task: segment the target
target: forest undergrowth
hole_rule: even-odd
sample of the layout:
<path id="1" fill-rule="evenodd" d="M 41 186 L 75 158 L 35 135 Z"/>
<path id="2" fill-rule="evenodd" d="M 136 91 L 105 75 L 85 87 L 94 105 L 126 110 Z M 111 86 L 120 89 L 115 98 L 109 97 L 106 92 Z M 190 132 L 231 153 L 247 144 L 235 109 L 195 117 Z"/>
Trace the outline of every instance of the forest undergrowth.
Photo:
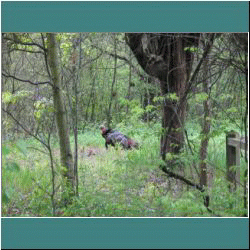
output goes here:
<path id="1" fill-rule="evenodd" d="M 12 216 L 27 217 L 49 217 L 53 216 L 52 204 L 54 204 L 54 216 L 75 217 L 209 217 L 215 215 L 208 212 L 203 203 L 203 194 L 198 190 L 166 175 L 158 166 L 163 163 L 160 157 L 159 152 L 160 124 L 149 125 L 143 125 L 134 128 L 120 124 L 119 129 L 126 134 L 139 142 L 142 146 L 137 150 L 124 150 L 118 146 L 105 149 L 104 141 L 98 129 L 85 129 L 84 133 L 79 133 L 78 141 L 79 145 L 78 156 L 78 196 L 74 197 L 71 204 L 66 205 L 61 201 L 63 180 L 61 179 L 60 156 L 58 143 L 55 139 L 52 143 L 53 153 L 53 160 L 55 164 L 55 194 L 52 198 L 52 187 L 50 163 L 50 159 L 40 144 L 31 138 L 10 141 L 2 143 L 2 217 Z M 225 143 L 222 135 L 211 140 L 208 158 L 210 163 L 211 177 L 208 190 L 210 197 L 210 208 L 215 212 L 216 216 L 231 217 L 242 216 L 245 212 L 243 208 L 243 188 L 239 186 L 235 193 L 228 192 L 228 185 L 226 180 Z M 199 182 L 198 176 L 196 172 L 198 167 L 198 153 L 192 153 L 186 148 L 178 157 L 176 166 L 171 166 L 172 171 L 180 174 L 195 183 Z M 191 142 L 198 148 L 198 135 L 197 131 L 190 129 L 189 133 Z M 73 135 L 71 139 L 73 143 Z"/>

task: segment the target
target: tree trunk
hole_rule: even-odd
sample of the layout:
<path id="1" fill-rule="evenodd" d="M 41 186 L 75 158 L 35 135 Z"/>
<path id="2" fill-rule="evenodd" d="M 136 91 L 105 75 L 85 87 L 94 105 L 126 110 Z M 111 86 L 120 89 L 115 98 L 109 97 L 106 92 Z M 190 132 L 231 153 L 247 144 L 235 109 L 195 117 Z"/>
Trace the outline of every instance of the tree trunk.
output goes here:
<path id="1" fill-rule="evenodd" d="M 75 75 L 74 76 L 73 84 L 75 99 L 75 103 L 73 111 L 74 117 L 74 122 L 73 126 L 74 132 L 74 145 L 75 143 L 74 150 L 74 176 L 75 188 L 75 192 L 76 196 L 79 196 L 78 187 L 79 182 L 78 175 L 78 103 L 78 82 L 80 82 L 81 63 L 82 51 L 81 47 L 82 45 L 82 33 L 79 33 L 79 50 L 78 59 L 79 57 L 78 64 L 78 69 Z M 77 44 L 75 44 L 75 49 L 77 46 Z"/>
<path id="2" fill-rule="evenodd" d="M 163 113 L 162 126 L 164 130 L 164 133 L 161 138 L 161 154 L 164 161 L 167 152 L 178 153 L 182 146 L 184 142 L 184 136 L 183 132 L 185 119 L 186 115 L 186 100 L 185 98 L 181 104 L 178 100 L 183 99 L 186 89 L 186 83 L 187 83 L 190 71 L 186 62 L 186 54 L 184 50 L 182 38 L 177 38 L 172 44 L 169 49 L 171 55 L 169 55 L 170 60 L 169 63 L 169 71 L 167 81 L 161 81 L 161 87 L 162 95 L 165 96 L 169 93 L 176 93 L 177 100 L 171 99 L 166 97 L 163 104 Z"/>
<path id="3" fill-rule="evenodd" d="M 206 161 L 207 155 L 207 151 L 209 139 L 210 125 L 210 119 L 211 115 L 210 104 L 209 98 L 207 98 L 203 103 L 204 111 L 203 128 L 201 134 L 202 135 L 200 151 L 200 183 L 201 187 L 203 187 L 207 186 L 207 165 L 205 159 Z M 208 69 L 208 62 L 206 59 L 204 62 L 204 79 L 206 79 L 203 83 L 203 92 L 207 94 L 209 97 Z"/>
<path id="4" fill-rule="evenodd" d="M 129 73 L 128 88 L 128 95 L 127 99 L 130 100 L 131 100 L 131 87 L 132 81 L 131 83 L 132 75 L 132 67 L 131 63 L 132 59 L 132 54 L 130 49 L 129 56 L 129 60 L 130 64 L 129 65 Z M 129 110 L 129 105 L 127 104 L 126 111 L 127 115 Z"/>
<path id="5" fill-rule="evenodd" d="M 208 177 L 207 179 L 208 174 L 206 161 L 209 139 L 209 135 L 211 122 L 210 121 L 211 113 L 209 95 L 210 97 L 209 82 L 209 67 L 208 62 L 209 58 L 208 56 L 213 44 L 214 39 L 215 35 L 216 34 L 212 33 L 208 35 L 208 40 L 204 47 L 205 47 L 204 52 L 206 55 L 205 57 L 203 53 L 204 65 L 204 69 L 203 67 L 204 75 L 203 88 L 203 92 L 207 94 L 207 99 L 203 101 L 204 113 L 204 119 L 203 128 L 201 134 L 202 135 L 200 151 L 200 185 L 203 189 L 208 186 Z M 204 195 L 204 205 L 208 208 L 210 200 L 209 194 L 205 194 L 207 195 Z"/>
<path id="6" fill-rule="evenodd" d="M 51 81 L 53 85 L 53 95 L 54 105 L 56 116 L 56 122 L 59 140 L 60 145 L 60 149 L 61 163 L 63 167 L 65 167 L 64 175 L 67 179 L 69 186 L 72 190 L 70 192 L 74 190 L 74 171 L 73 164 L 72 155 L 70 147 L 69 130 L 68 125 L 66 122 L 65 112 L 63 102 L 61 90 L 61 86 L 59 68 L 57 54 L 58 56 L 55 34 L 53 33 L 47 33 L 48 45 L 48 63 L 50 68 L 51 74 Z"/>
<path id="7" fill-rule="evenodd" d="M 150 75 L 159 79 L 162 95 L 164 98 L 162 123 L 163 133 L 161 139 L 161 153 L 163 160 L 166 160 L 166 152 L 174 153 L 178 153 L 180 150 L 184 142 L 183 129 L 186 112 L 186 96 L 187 84 L 191 70 L 193 59 L 192 53 L 185 49 L 186 47 L 197 46 L 199 41 L 200 34 L 188 33 L 190 34 L 166 33 L 126 33 L 126 40 L 142 68 Z M 176 93 L 177 98 L 170 98 L 166 95 Z"/>
<path id="8" fill-rule="evenodd" d="M 114 70 L 113 79 L 111 87 L 111 90 L 110 101 L 107 114 L 107 127 L 110 127 L 112 120 L 112 104 L 113 100 L 116 95 L 116 93 L 114 91 L 114 87 L 116 79 L 116 75 L 117 61 L 117 45 L 116 36 L 115 33 L 113 38 L 114 40 L 114 53 L 115 57 L 114 62 Z"/>

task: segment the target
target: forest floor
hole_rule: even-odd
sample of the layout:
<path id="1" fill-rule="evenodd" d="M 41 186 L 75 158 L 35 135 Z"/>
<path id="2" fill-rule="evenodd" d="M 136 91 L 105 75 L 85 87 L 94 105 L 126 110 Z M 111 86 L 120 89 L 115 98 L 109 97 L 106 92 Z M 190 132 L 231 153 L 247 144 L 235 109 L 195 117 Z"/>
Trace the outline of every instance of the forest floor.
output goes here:
<path id="1" fill-rule="evenodd" d="M 160 163 L 158 140 L 145 135 L 144 143 L 139 150 L 124 150 L 119 147 L 113 147 L 105 148 L 103 138 L 98 134 L 85 134 L 79 139 L 78 162 L 78 184 L 79 197 L 69 206 L 65 207 L 61 202 L 63 191 L 61 187 L 60 151 L 57 142 L 53 147 L 53 160 L 55 164 L 55 182 L 56 194 L 54 198 L 56 216 L 77 217 L 203 217 L 212 216 L 204 206 L 202 194 L 197 190 L 173 178 L 169 178 L 159 167 Z M 5 144 L 3 148 L 2 163 L 2 216 L 49 217 L 53 216 L 51 195 L 52 189 L 52 177 L 49 157 L 43 153 L 40 145 L 30 140 L 26 140 L 18 142 Z M 224 177 L 220 176 L 214 179 L 214 184 L 209 191 L 211 195 L 211 205 L 213 210 L 221 212 L 225 216 L 241 216 L 244 211 L 242 207 L 242 190 L 240 189 L 234 194 L 227 193 L 227 185 Z M 187 162 L 184 169 L 173 168 L 174 171 L 197 183 L 194 173 L 190 172 L 189 160 L 182 158 Z"/>

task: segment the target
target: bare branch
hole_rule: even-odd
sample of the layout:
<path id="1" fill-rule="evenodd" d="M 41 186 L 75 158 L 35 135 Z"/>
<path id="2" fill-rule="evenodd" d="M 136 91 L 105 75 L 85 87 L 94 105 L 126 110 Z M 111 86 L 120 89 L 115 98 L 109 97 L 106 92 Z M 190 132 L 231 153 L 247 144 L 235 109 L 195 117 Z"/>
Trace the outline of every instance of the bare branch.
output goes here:
<path id="1" fill-rule="evenodd" d="M 33 82 L 29 80 L 26 80 L 18 78 L 12 75 L 8 75 L 4 73 L 2 73 L 3 76 L 7 78 L 11 78 L 18 81 L 29 83 L 33 85 L 39 85 L 48 84 L 52 86 L 53 85 L 49 82 L 51 81 L 41 82 Z"/>
<path id="2" fill-rule="evenodd" d="M 195 78 L 196 78 L 197 75 L 203 62 L 207 56 L 213 45 L 213 42 L 215 37 L 215 33 L 212 33 L 210 36 L 208 43 L 205 49 L 202 57 L 196 67 L 188 83 L 188 88 L 187 86 L 186 94 L 188 93 L 191 88 Z"/>
<path id="3" fill-rule="evenodd" d="M 48 74 L 49 78 L 51 79 L 51 75 L 50 70 L 48 64 L 48 60 L 47 49 L 44 54 L 44 58 L 46 67 Z M 43 34 L 41 32 L 41 37 L 43 44 L 44 48 L 45 46 L 45 39 Z M 52 84 L 51 86 L 53 86 Z"/>
<path id="4" fill-rule="evenodd" d="M 14 48 L 16 49 L 10 49 L 10 52 L 17 51 L 25 52 L 30 53 L 44 54 L 44 52 L 42 51 L 32 51 L 24 49 L 20 49 Z"/>
<path id="5" fill-rule="evenodd" d="M 15 36 L 15 39 L 12 39 L 8 37 L 4 37 L 4 39 L 12 42 L 15 44 L 18 44 L 26 46 L 36 46 L 43 50 L 44 51 L 46 51 L 46 48 L 39 44 L 34 42 L 23 42 Z"/>
<path id="6" fill-rule="evenodd" d="M 194 183 L 182 176 L 169 170 L 166 166 L 162 165 L 160 165 L 160 169 L 170 177 L 177 179 L 178 179 L 184 182 L 188 185 L 194 187 L 200 191 L 203 192 L 206 190 L 198 184 L 196 184 Z"/>
<path id="7" fill-rule="evenodd" d="M 101 48 L 97 47 L 99 46 L 93 45 L 91 46 L 97 49 L 102 53 L 110 56 L 115 57 L 120 60 L 126 62 L 126 64 L 127 64 L 133 68 L 134 72 L 140 76 L 140 77 L 144 77 L 143 76 L 139 71 L 129 60 L 129 59 L 123 56 L 117 55 L 119 54 L 115 55 L 115 54 L 111 52 L 105 51 Z"/>
<path id="8" fill-rule="evenodd" d="M 205 191 L 205 189 L 201 186 L 198 184 L 196 184 L 189 180 L 185 178 L 185 177 L 173 172 L 165 166 L 163 165 L 159 165 L 160 169 L 170 177 L 181 180 L 182 181 L 188 185 L 193 187 L 197 189 L 202 193 L 206 192 Z M 209 197 L 208 195 L 204 195 L 204 205 L 207 209 L 207 211 L 213 214 L 215 213 L 208 207 L 209 203 Z M 215 216 L 219 216 L 221 215 L 217 215 Z"/>

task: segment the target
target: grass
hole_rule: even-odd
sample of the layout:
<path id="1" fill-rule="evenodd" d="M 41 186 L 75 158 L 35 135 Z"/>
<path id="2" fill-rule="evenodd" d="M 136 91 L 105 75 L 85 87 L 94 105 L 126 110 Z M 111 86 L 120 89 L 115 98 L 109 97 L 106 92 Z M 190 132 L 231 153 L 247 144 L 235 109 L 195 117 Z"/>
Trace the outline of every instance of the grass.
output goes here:
<path id="1" fill-rule="evenodd" d="M 71 205 L 63 206 L 60 201 L 62 190 L 58 189 L 57 194 L 54 198 L 56 203 L 56 216 L 99 217 L 202 217 L 212 216 L 203 205 L 203 199 L 200 192 L 191 187 L 187 187 L 179 181 L 166 176 L 158 167 L 161 162 L 159 155 L 159 125 L 149 128 L 145 125 L 134 130 L 120 126 L 121 131 L 138 140 L 142 145 L 139 150 L 125 151 L 120 148 L 110 148 L 106 150 L 104 146 L 104 140 L 97 130 L 86 130 L 84 134 L 79 134 L 79 162 L 78 166 L 79 180 L 79 197 L 75 198 Z M 51 183 L 51 174 L 49 157 L 33 149 L 35 147 L 41 149 L 41 145 L 31 139 L 21 140 L 15 143 L 11 142 L 3 144 L 2 197 L 2 216 L 52 216 L 52 206 L 50 194 L 52 190 Z M 213 185 L 209 193 L 211 197 L 211 208 L 222 216 L 241 216 L 244 212 L 243 205 L 242 188 L 238 189 L 236 193 L 229 193 L 227 187 L 224 174 L 216 170 L 216 175 L 213 181 Z M 223 143 L 221 143 L 221 149 L 214 150 L 212 143 L 209 152 L 209 158 L 219 170 L 225 167 L 225 153 L 223 149 Z M 56 163 L 56 175 L 57 185 L 61 184 L 59 162 L 59 148 L 56 140 L 53 144 L 54 159 Z M 184 172 L 191 178 L 190 167 L 195 159 L 184 153 L 181 160 L 185 166 Z"/>

